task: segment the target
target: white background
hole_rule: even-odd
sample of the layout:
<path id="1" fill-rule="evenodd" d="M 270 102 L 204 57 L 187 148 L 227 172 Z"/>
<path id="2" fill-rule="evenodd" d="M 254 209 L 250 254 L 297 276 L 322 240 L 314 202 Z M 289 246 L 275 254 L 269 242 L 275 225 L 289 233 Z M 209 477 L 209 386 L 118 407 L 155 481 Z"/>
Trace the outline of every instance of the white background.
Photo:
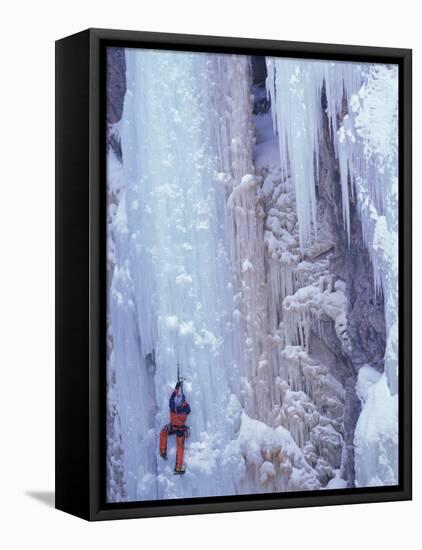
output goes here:
<path id="1" fill-rule="evenodd" d="M 24 548 L 115 548 L 156 548 L 213 549 L 239 548 L 386 549 L 402 547 L 416 548 L 420 542 L 421 502 L 421 479 L 417 467 L 421 458 L 421 407 L 415 398 L 414 502 L 335 507 L 106 522 L 91 524 L 54 510 L 51 505 L 54 482 L 54 96 L 54 40 L 89 27 L 99 27 L 372 45 L 414 48 L 414 204 L 422 204 L 420 181 L 421 140 L 419 136 L 421 80 L 420 70 L 421 30 L 416 1 L 322 0 L 282 0 L 138 1 L 120 0 L 16 1 L 2 3 L 0 42 L 0 141 L 1 161 L 0 176 L 0 367 L 0 546 L 5 549 Z M 415 208 L 415 311 L 421 310 L 419 242 L 422 235 L 421 217 Z M 414 392 L 416 397 L 421 384 L 418 321 L 415 316 Z"/>

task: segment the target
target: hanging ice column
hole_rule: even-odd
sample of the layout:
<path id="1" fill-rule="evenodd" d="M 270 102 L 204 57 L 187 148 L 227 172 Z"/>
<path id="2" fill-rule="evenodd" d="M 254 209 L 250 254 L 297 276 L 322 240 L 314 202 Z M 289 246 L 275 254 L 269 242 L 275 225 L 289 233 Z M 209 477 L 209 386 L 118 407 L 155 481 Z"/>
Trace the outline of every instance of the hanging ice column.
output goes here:
<path id="1" fill-rule="evenodd" d="M 211 70 L 215 76 L 218 93 L 214 93 L 218 118 L 216 132 L 221 170 L 219 177 L 225 184 L 227 199 L 225 204 L 227 245 L 229 255 L 233 288 L 234 345 L 236 366 L 239 370 L 241 386 L 240 393 L 243 406 L 248 414 L 261 420 L 268 421 L 271 411 L 271 389 L 273 378 L 267 350 L 268 344 L 266 310 L 266 286 L 264 262 L 264 212 L 259 198 L 258 185 L 252 160 L 255 143 L 255 131 L 252 119 L 251 76 L 250 59 L 245 56 L 215 56 L 210 62 Z"/>
<path id="2" fill-rule="evenodd" d="M 319 146 L 322 119 L 321 98 L 322 89 L 324 85 L 327 102 L 327 112 L 334 141 L 336 140 L 337 120 L 341 115 L 343 100 L 349 101 L 352 93 L 359 89 L 362 79 L 362 71 L 359 65 L 351 63 L 340 63 L 267 58 L 267 89 L 272 103 L 274 128 L 278 132 L 282 170 L 286 177 L 291 176 L 295 188 L 299 226 L 300 247 L 302 251 L 314 241 L 317 235 L 316 218 L 316 181 L 318 176 Z M 345 226 L 349 234 L 350 229 L 349 214 L 349 194 L 347 179 L 342 179 L 343 214 Z"/>
<path id="3" fill-rule="evenodd" d="M 271 98 L 274 127 L 278 132 L 282 173 L 285 179 L 291 176 L 296 192 L 297 211 L 300 230 L 299 234 L 301 250 L 312 241 L 316 230 L 316 197 L 314 179 L 314 167 L 318 143 L 319 115 L 317 109 L 319 91 L 313 79 L 312 65 L 292 60 L 276 60 L 268 59 L 267 65 L 268 69 L 267 89 Z"/>
<path id="4" fill-rule="evenodd" d="M 233 130 L 226 126 L 235 119 L 230 115 L 218 125 L 222 105 L 230 99 L 230 93 L 221 77 L 221 71 L 231 71 L 240 58 L 222 57 L 211 60 L 204 54 L 169 53 L 128 49 L 126 53 L 127 69 L 127 86 L 122 123 L 122 141 L 125 197 L 120 203 L 115 225 L 117 265 L 112 283 L 111 308 L 114 347 L 111 362 L 115 369 L 118 382 L 127 492 L 129 500 L 235 494 L 238 462 L 229 467 L 221 465 L 223 451 L 239 427 L 240 417 L 238 402 L 233 394 L 239 375 L 234 366 L 232 344 L 232 318 L 233 296 L 224 236 L 226 189 L 218 175 L 225 168 L 222 156 L 228 152 L 222 137 L 223 132 L 234 139 Z M 189 420 L 192 436 L 187 446 L 186 461 L 188 469 L 183 479 L 173 477 L 174 441 L 169 444 L 169 462 L 157 461 L 158 430 L 168 421 L 168 398 L 175 383 L 177 360 L 181 363 L 186 382 L 185 387 L 192 410 Z M 239 172 L 233 162 L 247 156 L 241 142 L 232 141 L 231 177 Z M 236 104 L 236 109 L 250 111 L 249 97 L 246 92 L 245 101 Z M 243 80 L 244 89 L 248 90 L 248 80 Z"/>

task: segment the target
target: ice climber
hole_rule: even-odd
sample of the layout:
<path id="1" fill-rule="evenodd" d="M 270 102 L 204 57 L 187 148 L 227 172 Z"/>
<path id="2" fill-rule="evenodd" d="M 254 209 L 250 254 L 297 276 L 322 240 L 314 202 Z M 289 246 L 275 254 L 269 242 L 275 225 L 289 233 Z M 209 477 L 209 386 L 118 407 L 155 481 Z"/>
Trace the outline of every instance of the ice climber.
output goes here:
<path id="1" fill-rule="evenodd" d="M 174 472 L 176 474 L 185 474 L 185 469 L 183 466 L 184 444 L 185 439 L 189 436 L 189 427 L 185 425 L 185 421 L 191 410 L 189 405 L 186 401 L 183 391 L 183 382 L 179 380 L 177 383 L 169 401 L 170 415 L 170 423 L 165 425 L 160 432 L 160 441 L 159 445 L 160 455 L 163 459 L 167 460 L 167 445 L 168 435 L 176 435 L 176 462 Z"/>

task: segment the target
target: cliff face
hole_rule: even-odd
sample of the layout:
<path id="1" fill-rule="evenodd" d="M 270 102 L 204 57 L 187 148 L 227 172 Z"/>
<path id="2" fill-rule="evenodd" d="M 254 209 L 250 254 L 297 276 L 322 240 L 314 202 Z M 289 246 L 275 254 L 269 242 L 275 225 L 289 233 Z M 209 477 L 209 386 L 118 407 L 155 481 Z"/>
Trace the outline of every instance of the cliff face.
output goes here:
<path id="1" fill-rule="evenodd" d="M 107 80 L 106 84 L 107 100 L 107 122 L 110 124 L 114 124 L 120 121 L 123 113 L 123 102 L 126 91 L 126 67 L 125 52 L 124 48 L 113 47 L 108 49 L 107 54 Z"/>
<path id="2" fill-rule="evenodd" d="M 123 104 L 126 91 L 126 67 L 125 52 L 123 48 L 109 48 L 107 51 L 107 68 L 106 91 L 107 97 L 106 112 L 108 131 L 107 140 L 108 144 L 113 150 L 118 160 L 122 162 L 122 154 L 120 140 L 118 132 L 116 132 L 115 127 L 120 121 L 123 113 Z"/>

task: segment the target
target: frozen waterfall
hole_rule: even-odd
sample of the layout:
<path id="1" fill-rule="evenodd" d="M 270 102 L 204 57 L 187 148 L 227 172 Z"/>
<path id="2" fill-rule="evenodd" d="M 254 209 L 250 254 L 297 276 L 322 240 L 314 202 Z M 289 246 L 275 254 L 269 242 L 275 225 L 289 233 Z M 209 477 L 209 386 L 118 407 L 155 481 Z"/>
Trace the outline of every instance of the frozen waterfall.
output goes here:
<path id="1" fill-rule="evenodd" d="M 244 56 L 161 51 L 130 48 L 125 50 L 126 89 L 121 120 L 110 130 L 121 145 L 121 161 L 112 149 L 108 149 L 108 348 L 108 500 L 148 500 L 305 490 L 379 484 L 394 484 L 397 480 L 397 333 L 397 167 L 394 125 L 397 121 L 394 67 L 267 58 L 266 92 L 272 103 L 270 110 L 253 115 L 251 58 Z M 331 242 L 321 218 L 318 187 L 324 115 L 328 119 L 342 199 L 342 229 L 351 245 L 350 211 L 356 202 L 376 281 L 374 292 L 384 296 L 387 338 L 384 374 L 362 363 L 356 389 L 362 408 L 355 432 L 356 479 L 347 478 L 344 363 L 352 342 L 347 328 L 348 294 L 347 284 L 330 271 Z M 193 411 L 187 419 L 192 433 L 185 445 L 186 475 L 174 477 L 175 443 L 170 436 L 167 463 L 158 456 L 158 434 L 169 419 L 168 400 L 176 381 L 178 362 L 186 379 L 184 391 Z M 388 102 L 388 135 L 383 134 L 383 114 L 376 109 L 381 97 Z M 388 420 L 376 414 L 380 406 L 388 408 Z"/>

